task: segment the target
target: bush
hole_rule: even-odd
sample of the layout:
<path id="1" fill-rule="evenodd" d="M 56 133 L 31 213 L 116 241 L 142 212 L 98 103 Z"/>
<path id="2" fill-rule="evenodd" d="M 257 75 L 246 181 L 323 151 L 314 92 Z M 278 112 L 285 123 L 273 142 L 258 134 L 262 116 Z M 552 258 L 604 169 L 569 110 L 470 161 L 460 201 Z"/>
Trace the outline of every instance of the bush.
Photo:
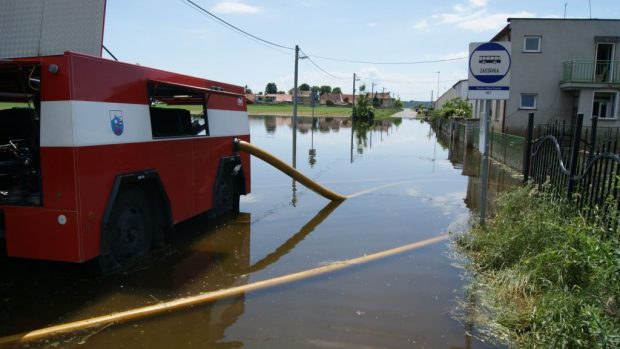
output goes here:
<path id="1" fill-rule="evenodd" d="M 460 116 L 468 118 L 472 116 L 472 110 L 471 106 L 468 102 L 464 100 L 459 97 L 457 97 L 446 102 L 441 108 L 436 111 L 434 115 L 435 117 L 448 118 L 452 116 Z"/>
<path id="2" fill-rule="evenodd" d="M 620 346 L 620 246 L 617 233 L 614 238 L 603 238 L 605 231 L 601 227 L 588 223 L 565 203 L 524 187 L 500 198 L 497 215 L 484 226 L 476 226 L 467 234 L 458 239 L 457 245 L 469 258 L 471 263 L 468 267 L 475 275 L 471 288 L 484 306 L 483 312 L 490 315 L 481 326 L 489 328 L 493 336 L 511 346 L 530 348 L 615 348 Z"/>
<path id="3" fill-rule="evenodd" d="M 353 116 L 353 120 L 355 121 L 372 122 L 374 119 L 374 108 L 370 104 L 368 98 L 364 95 L 360 95 L 357 100 L 357 104 L 353 108 L 352 114 Z"/>

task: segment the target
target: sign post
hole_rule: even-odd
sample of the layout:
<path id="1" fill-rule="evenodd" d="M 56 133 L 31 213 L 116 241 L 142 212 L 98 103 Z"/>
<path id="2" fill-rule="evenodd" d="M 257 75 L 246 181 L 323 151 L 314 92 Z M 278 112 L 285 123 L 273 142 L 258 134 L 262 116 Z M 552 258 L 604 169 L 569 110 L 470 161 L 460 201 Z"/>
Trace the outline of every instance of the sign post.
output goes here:
<path id="1" fill-rule="evenodd" d="M 482 163 L 480 209 L 480 223 L 485 224 L 486 215 L 489 160 L 489 146 L 490 100 L 505 100 L 509 97 L 511 58 L 511 49 L 510 42 L 487 42 L 485 43 L 470 43 L 469 48 L 468 96 L 470 100 L 484 100 L 480 122 L 480 129 L 479 150 L 482 155 Z"/>

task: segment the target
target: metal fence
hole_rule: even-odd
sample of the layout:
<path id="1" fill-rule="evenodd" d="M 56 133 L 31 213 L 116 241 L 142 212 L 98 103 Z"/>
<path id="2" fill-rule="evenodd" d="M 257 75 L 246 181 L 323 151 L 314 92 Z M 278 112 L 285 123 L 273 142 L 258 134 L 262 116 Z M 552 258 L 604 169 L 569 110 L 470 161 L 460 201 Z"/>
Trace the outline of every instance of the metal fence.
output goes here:
<path id="1" fill-rule="evenodd" d="M 490 149 L 490 156 L 496 161 L 500 162 L 516 171 L 521 172 L 523 168 L 523 156 L 525 140 L 523 137 L 499 132 L 496 132 L 492 129 L 490 133 L 489 145 Z M 465 120 L 456 123 L 451 131 L 450 127 L 451 123 L 449 119 L 435 119 L 433 122 L 435 128 L 446 136 L 452 136 L 452 138 L 464 142 L 466 138 L 465 132 Z M 478 126 L 471 128 L 472 136 L 472 146 L 475 150 L 479 148 L 479 135 L 480 131 Z M 453 137 L 452 133 L 458 133 Z"/>
<path id="2" fill-rule="evenodd" d="M 508 134 L 495 132 L 491 131 L 489 139 L 490 145 L 490 154 L 492 158 L 500 162 L 517 171 L 521 171 L 523 167 L 523 154 L 524 138 L 522 137 Z M 477 142 L 475 146 L 478 146 Z"/>
<path id="3" fill-rule="evenodd" d="M 537 127 L 535 140 L 534 139 L 533 112 L 529 119 L 523 170 L 525 182 L 531 179 L 541 190 L 548 190 L 571 201 L 587 217 L 600 223 L 610 231 L 615 231 L 618 227 L 618 213 L 620 209 L 620 191 L 619 187 L 620 169 L 620 157 L 617 137 L 599 137 L 596 116 L 592 120 L 592 127 L 588 130 L 582 129 L 583 115 L 579 113 L 575 125 L 567 125 L 566 123 L 552 122 Z"/>

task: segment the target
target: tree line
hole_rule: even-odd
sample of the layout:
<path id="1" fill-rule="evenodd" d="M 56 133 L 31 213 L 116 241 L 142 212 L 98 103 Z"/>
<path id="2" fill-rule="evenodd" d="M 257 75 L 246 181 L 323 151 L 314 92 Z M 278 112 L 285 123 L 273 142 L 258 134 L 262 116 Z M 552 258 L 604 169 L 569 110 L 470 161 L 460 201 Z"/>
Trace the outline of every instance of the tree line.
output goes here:
<path id="1" fill-rule="evenodd" d="M 316 86 L 311 86 L 305 82 L 298 86 L 300 91 L 311 91 L 317 93 L 321 95 L 328 93 L 332 93 L 339 94 L 343 92 L 340 87 L 332 87 L 328 85 Z M 285 94 L 285 91 L 279 90 L 275 82 L 270 82 L 265 86 L 264 94 Z M 246 93 L 251 94 L 253 93 L 251 89 L 246 88 Z M 292 87 L 288 92 L 290 94 L 294 93 Z M 263 93 L 261 90 L 259 94 Z"/>

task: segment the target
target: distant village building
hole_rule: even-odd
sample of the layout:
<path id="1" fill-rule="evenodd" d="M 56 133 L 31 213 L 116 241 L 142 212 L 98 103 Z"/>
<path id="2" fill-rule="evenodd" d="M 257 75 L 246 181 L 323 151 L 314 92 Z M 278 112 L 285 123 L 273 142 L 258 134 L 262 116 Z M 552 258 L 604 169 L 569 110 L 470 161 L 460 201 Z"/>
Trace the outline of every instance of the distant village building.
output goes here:
<path id="1" fill-rule="evenodd" d="M 467 99 L 468 86 L 468 79 L 464 79 L 457 82 L 450 88 L 441 95 L 436 101 L 436 109 L 440 109 L 446 102 L 456 98 L 460 98 L 465 101 L 469 100 Z M 474 102 L 470 101 L 469 103 L 473 108 Z"/>
<path id="2" fill-rule="evenodd" d="M 392 108 L 394 105 L 395 99 L 391 97 L 391 93 L 389 92 L 376 92 L 372 93 L 366 93 L 366 96 L 369 100 L 372 105 L 374 98 L 378 99 L 379 103 L 379 107 L 384 108 Z"/>
<path id="3" fill-rule="evenodd" d="M 534 111 L 536 124 L 544 123 L 552 119 L 561 120 L 571 123 L 579 112 L 584 114 L 584 126 L 590 125 L 590 117 L 595 116 L 599 117 L 599 127 L 619 127 L 618 110 L 620 90 L 620 53 L 618 47 L 620 40 L 620 20 L 612 19 L 553 19 L 531 18 L 508 18 L 508 25 L 492 38 L 492 41 L 511 41 L 511 54 L 512 58 L 510 88 L 510 98 L 505 101 L 495 101 L 491 103 L 491 117 L 495 129 L 514 134 L 523 134 L 527 124 L 528 114 Z M 474 104 L 474 115 L 480 115 L 482 107 L 482 100 Z"/>
<path id="4" fill-rule="evenodd" d="M 320 96 L 319 100 L 319 104 L 324 106 L 327 105 L 343 106 L 348 105 L 346 104 L 348 103 L 343 100 L 343 94 L 339 93 L 325 93 Z"/>

